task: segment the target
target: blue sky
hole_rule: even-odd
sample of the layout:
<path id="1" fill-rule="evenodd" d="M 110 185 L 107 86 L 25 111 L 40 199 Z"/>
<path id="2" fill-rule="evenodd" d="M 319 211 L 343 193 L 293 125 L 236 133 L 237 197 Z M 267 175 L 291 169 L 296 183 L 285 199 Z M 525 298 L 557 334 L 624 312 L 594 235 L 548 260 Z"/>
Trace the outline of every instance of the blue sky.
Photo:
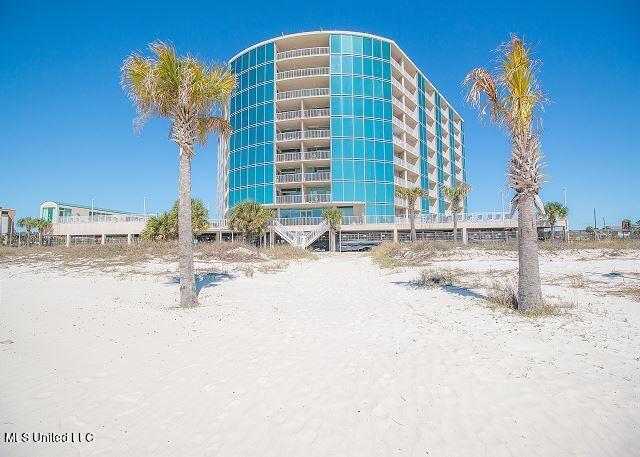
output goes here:
<path id="1" fill-rule="evenodd" d="M 135 111 L 119 86 L 119 66 L 128 53 L 156 39 L 170 40 L 180 50 L 211 61 L 224 61 L 252 44 L 278 35 L 318 29 L 362 31 L 394 39 L 465 118 L 468 178 L 473 187 L 469 200 L 469 211 L 499 210 L 509 148 L 503 133 L 491 125 L 478 121 L 477 114 L 464 103 L 460 82 L 472 67 L 491 64 L 492 50 L 512 32 L 523 34 L 535 45 L 536 55 L 543 60 L 541 82 L 551 101 L 545 111 L 542 143 L 549 177 L 541 195 L 544 201 L 562 200 L 565 188 L 573 227 L 593 226 L 593 208 L 597 208 L 598 224 L 617 225 L 622 218 L 640 219 L 639 171 L 640 89 L 640 58 L 637 51 L 640 40 L 640 3 L 632 1 L 586 2 L 491 2 L 491 9 L 478 2 L 403 1 L 338 3 L 277 2 L 278 8 L 269 8 L 269 2 L 236 2 L 104 2 L 0 2 L 0 111 L 2 171 L 0 205 L 18 210 L 20 216 L 36 216 L 41 202 L 48 199 L 89 204 L 93 198 L 96 206 L 141 212 L 145 195 L 150 213 L 168 209 L 177 196 L 177 150 L 167 139 L 168 123 L 153 119 L 138 136 L 131 129 Z M 215 139 L 199 152 L 193 163 L 193 194 L 215 207 L 216 164 Z M 393 11 L 400 7 L 410 15 Z"/>

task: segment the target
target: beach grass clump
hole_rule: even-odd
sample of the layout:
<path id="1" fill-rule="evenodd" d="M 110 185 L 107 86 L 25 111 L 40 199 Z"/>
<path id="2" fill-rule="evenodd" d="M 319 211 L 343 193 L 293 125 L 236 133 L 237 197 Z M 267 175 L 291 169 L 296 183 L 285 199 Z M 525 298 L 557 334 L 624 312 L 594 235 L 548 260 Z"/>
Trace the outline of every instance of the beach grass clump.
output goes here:
<path id="1" fill-rule="evenodd" d="M 628 287 L 622 289 L 621 291 L 623 296 L 626 296 L 634 300 L 639 301 L 640 301 L 640 285 L 636 285 Z"/>
<path id="2" fill-rule="evenodd" d="M 487 292 L 487 300 L 492 307 L 501 308 L 505 308 L 511 310 L 517 310 L 518 305 L 517 294 L 517 287 L 515 281 L 511 279 L 507 280 L 495 281 L 489 284 Z"/>
<path id="3" fill-rule="evenodd" d="M 518 295 L 516 282 L 512 279 L 494 281 L 489 285 L 486 298 L 490 307 L 514 312 L 518 311 Z M 518 314 L 529 317 L 539 317 L 560 315 L 565 314 L 571 309 L 577 307 L 577 301 L 574 299 L 569 299 L 561 297 L 551 297 L 538 305 Z"/>
<path id="4" fill-rule="evenodd" d="M 456 273 L 454 270 L 446 269 L 427 269 L 420 272 L 420 277 L 414 282 L 418 285 L 425 287 L 436 287 L 449 286 L 453 285 L 456 277 Z"/>
<path id="5" fill-rule="evenodd" d="M 385 242 L 373 248 L 369 253 L 372 259 L 383 268 L 393 268 L 405 266 L 422 266 L 427 264 L 434 260 L 441 258 L 448 252 L 457 249 L 457 245 L 443 242 L 418 241 L 410 243 L 401 243 Z"/>
<path id="6" fill-rule="evenodd" d="M 287 269 L 289 265 L 289 262 L 284 260 L 274 262 L 270 262 L 263 264 L 258 267 L 258 272 L 265 274 L 273 274 Z"/>
<path id="7" fill-rule="evenodd" d="M 585 278 L 584 278 L 583 274 L 579 273 L 575 274 L 573 274 L 567 275 L 567 279 L 568 279 L 572 288 L 585 288 L 586 284 Z"/>
<path id="8" fill-rule="evenodd" d="M 288 244 L 279 244 L 268 248 L 264 248 L 259 251 L 267 258 L 274 260 L 315 260 L 319 257 L 311 251 L 297 247 L 292 246 Z"/>
<path id="9" fill-rule="evenodd" d="M 246 277 L 250 278 L 253 277 L 255 270 L 253 266 L 251 265 L 246 265 L 242 270 L 245 276 Z"/>
<path id="10" fill-rule="evenodd" d="M 196 255 L 199 260 L 215 260 L 238 263 L 264 261 L 265 258 L 256 247 L 248 243 L 236 242 L 215 242 L 211 243 L 208 242 L 204 243 L 197 243 L 195 251 Z"/>

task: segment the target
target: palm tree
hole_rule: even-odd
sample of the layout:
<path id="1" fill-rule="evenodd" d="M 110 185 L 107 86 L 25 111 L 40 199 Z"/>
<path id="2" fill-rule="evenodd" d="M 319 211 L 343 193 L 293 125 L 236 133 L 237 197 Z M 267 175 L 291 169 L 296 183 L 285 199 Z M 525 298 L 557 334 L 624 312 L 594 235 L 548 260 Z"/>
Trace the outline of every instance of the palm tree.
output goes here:
<path id="1" fill-rule="evenodd" d="M 247 200 L 233 207 L 229 220 L 229 228 L 241 232 L 243 241 L 248 242 L 251 237 L 262 237 L 265 233 L 270 221 L 275 217 L 275 212 L 254 201 Z"/>
<path id="2" fill-rule="evenodd" d="M 464 198 L 469 194 L 471 187 L 468 183 L 461 183 L 453 186 L 442 185 L 442 192 L 445 199 L 450 203 L 453 216 L 453 234 L 454 242 L 457 242 L 457 216 L 463 209 Z"/>
<path id="3" fill-rule="evenodd" d="M 34 221 L 36 220 L 30 217 L 22 217 L 24 218 L 20 218 L 17 222 L 18 227 L 23 228 L 25 228 L 27 232 L 27 238 L 26 242 L 27 248 L 29 245 L 30 238 L 31 232 L 31 230 L 34 226 Z"/>
<path id="4" fill-rule="evenodd" d="M 417 200 L 428 195 L 427 191 L 419 187 L 406 188 L 402 187 L 396 187 L 396 195 L 407 200 L 409 209 L 410 231 L 410 237 L 412 242 L 416 242 L 415 217 L 419 211 L 416 207 Z"/>
<path id="5" fill-rule="evenodd" d="M 169 212 L 164 212 L 159 215 L 149 217 L 141 234 L 144 239 L 153 240 L 172 240 L 178 238 L 178 211 L 179 203 L 176 201 Z M 198 235 L 207 229 L 209 225 L 208 218 L 208 211 L 201 199 L 191 199 L 191 225 L 194 235 Z"/>
<path id="6" fill-rule="evenodd" d="M 532 59 L 530 49 L 517 35 L 512 35 L 510 41 L 499 48 L 499 65 L 493 74 L 485 68 L 472 69 L 463 82 L 468 88 L 467 100 L 473 106 L 480 109 L 480 116 L 488 115 L 490 121 L 505 129 L 509 136 L 511 147 L 508 176 L 510 186 L 516 191 L 512 202 L 512 213 L 518 209 L 518 250 L 519 254 L 518 309 L 527 310 L 542 304 L 542 298 L 538 256 L 536 207 L 543 213 L 544 209 L 538 194 L 544 177 L 540 170 L 543 166 L 539 138 L 538 115 L 545 101 L 536 78 L 538 63 Z"/>
<path id="7" fill-rule="evenodd" d="M 169 213 L 165 212 L 155 216 L 150 216 L 147 220 L 144 228 L 141 233 L 142 238 L 146 240 L 157 241 L 164 241 L 174 239 L 169 220 Z"/>
<path id="8" fill-rule="evenodd" d="M 177 56 L 174 47 L 159 41 L 149 44 L 152 57 L 133 52 L 123 63 L 121 80 L 124 89 L 136 106 L 139 115 L 135 123 L 138 131 L 152 115 L 170 120 L 170 139 L 179 146 L 179 199 L 178 214 L 180 289 L 180 302 L 182 307 L 192 307 L 197 305 L 193 259 L 193 234 L 191 226 L 191 159 L 195 155 L 194 148 L 195 143 L 205 144 L 210 133 L 226 136 L 230 134 L 231 126 L 221 113 L 235 86 L 235 78 L 227 67 L 205 64 L 190 56 Z"/>
<path id="9" fill-rule="evenodd" d="M 555 225 L 558 219 L 566 219 L 568 212 L 568 208 L 563 204 L 559 202 L 549 202 L 544 206 L 548 221 L 551 227 L 551 237 L 553 239 L 555 230 Z"/>
<path id="10" fill-rule="evenodd" d="M 43 245 L 43 235 L 50 232 L 52 228 L 52 223 L 48 220 L 40 218 L 41 219 L 36 219 L 32 220 L 32 224 L 38 231 L 39 245 Z"/>
<path id="11" fill-rule="evenodd" d="M 343 218 L 343 214 L 341 210 L 334 206 L 329 208 L 324 209 L 323 213 L 323 217 L 329 224 L 329 248 L 331 252 L 336 252 L 336 245 L 335 241 L 336 233 Z"/>

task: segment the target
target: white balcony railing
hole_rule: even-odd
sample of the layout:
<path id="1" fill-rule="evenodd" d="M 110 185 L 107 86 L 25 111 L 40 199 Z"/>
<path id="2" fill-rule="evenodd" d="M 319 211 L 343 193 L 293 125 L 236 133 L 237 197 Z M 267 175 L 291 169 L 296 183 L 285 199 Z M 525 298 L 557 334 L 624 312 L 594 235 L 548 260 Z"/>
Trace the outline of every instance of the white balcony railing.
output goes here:
<path id="1" fill-rule="evenodd" d="M 289 59 L 290 58 L 305 57 L 314 56 L 329 55 L 329 47 L 313 47 L 311 48 L 305 48 L 286 51 L 278 52 L 276 56 L 277 60 Z"/>
<path id="2" fill-rule="evenodd" d="M 298 161 L 302 160 L 302 153 L 300 152 L 290 152 L 288 153 L 277 153 L 276 156 L 276 162 L 287 162 Z"/>
<path id="3" fill-rule="evenodd" d="M 395 204 L 399 206 L 408 206 L 408 200 L 405 198 L 397 197 L 396 195 L 394 202 L 395 200 Z"/>
<path id="4" fill-rule="evenodd" d="M 289 204 L 320 203 L 327 203 L 331 202 L 331 193 L 318 193 L 316 194 L 310 194 L 288 195 L 280 195 L 276 196 L 275 204 Z"/>
<path id="5" fill-rule="evenodd" d="M 293 183 L 304 182 L 329 181 L 331 173 L 328 171 L 324 172 L 297 173 L 276 174 L 276 183 Z"/>
<path id="6" fill-rule="evenodd" d="M 290 173 L 286 174 L 280 174 L 276 175 L 276 182 L 279 183 L 289 183 L 302 182 L 302 173 Z"/>
<path id="7" fill-rule="evenodd" d="M 277 100 L 283 100 L 295 98 L 310 97 L 323 96 L 327 96 L 331 93 L 329 88 L 310 88 L 308 89 L 301 89 L 282 92 L 277 92 Z"/>
<path id="8" fill-rule="evenodd" d="M 394 163 L 402 167 L 412 171 L 419 174 L 419 168 L 417 164 L 413 164 L 403 159 L 394 156 Z"/>
<path id="9" fill-rule="evenodd" d="M 330 138 L 330 129 L 318 129 L 316 130 L 301 130 L 286 132 L 279 132 L 276 137 L 277 141 L 288 141 L 306 139 L 315 139 Z"/>
<path id="10" fill-rule="evenodd" d="M 300 110 L 296 110 L 281 112 L 276 113 L 276 120 L 280 121 L 285 120 L 308 118 L 326 117 L 330 116 L 330 108 L 316 108 L 314 109 Z"/>
<path id="11" fill-rule="evenodd" d="M 316 67 L 312 68 L 307 68 L 290 70 L 277 73 L 277 80 L 282 80 L 287 79 L 313 76 L 318 76 L 329 75 L 329 67 Z"/>
<path id="12" fill-rule="evenodd" d="M 330 179 L 330 172 L 313 172 L 311 173 L 305 173 L 304 176 L 304 181 L 329 181 Z"/>
<path id="13" fill-rule="evenodd" d="M 325 150 L 319 150 L 300 152 L 278 153 L 276 155 L 276 162 L 286 162 L 306 160 L 327 160 L 331 158 L 331 151 L 327 149 Z"/>

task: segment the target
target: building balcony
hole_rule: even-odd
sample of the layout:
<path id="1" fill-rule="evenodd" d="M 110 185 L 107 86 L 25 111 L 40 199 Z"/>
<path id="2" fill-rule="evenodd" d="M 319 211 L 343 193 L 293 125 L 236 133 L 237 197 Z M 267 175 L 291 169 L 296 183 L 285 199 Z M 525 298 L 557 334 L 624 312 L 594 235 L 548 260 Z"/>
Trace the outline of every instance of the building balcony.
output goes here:
<path id="1" fill-rule="evenodd" d="M 318 56 L 329 55 L 330 52 L 329 47 L 313 47 L 309 48 L 306 48 L 290 50 L 282 52 L 278 52 L 276 55 L 276 60 L 282 60 L 294 58 L 300 58 Z"/>
<path id="2" fill-rule="evenodd" d="M 411 188 L 416 186 L 416 183 L 414 182 L 409 181 L 401 177 L 395 176 L 394 177 L 394 183 L 398 186 L 404 187 L 407 188 Z"/>
<path id="3" fill-rule="evenodd" d="M 280 92 L 277 93 L 276 97 L 277 101 L 292 99 L 297 98 L 313 97 L 330 96 L 330 88 L 309 88 L 307 89 L 302 89 Z"/>
<path id="4" fill-rule="evenodd" d="M 331 193 L 319 193 L 317 194 L 311 194 L 289 195 L 279 195 L 275 197 L 275 204 L 280 205 L 289 205 L 306 204 L 329 203 L 331 202 Z"/>
<path id="5" fill-rule="evenodd" d="M 276 78 L 278 81 L 287 79 L 308 77 L 319 76 L 325 76 L 329 75 L 330 71 L 329 67 L 315 67 L 311 68 L 307 68 L 297 69 L 279 72 L 277 73 Z"/>
<path id="6" fill-rule="evenodd" d="M 418 164 L 413 164 L 403 159 L 394 156 L 394 164 L 395 164 L 412 172 L 418 174 L 420 173 Z"/>
<path id="7" fill-rule="evenodd" d="M 407 207 L 408 205 L 408 200 L 405 198 L 403 198 L 396 196 L 394 200 L 396 206 L 400 206 Z"/>
<path id="8" fill-rule="evenodd" d="M 325 182 L 330 181 L 331 174 L 328 170 L 323 172 L 300 173 L 296 173 L 276 174 L 276 183 L 281 184 L 297 183 L 308 182 Z"/>
<path id="9" fill-rule="evenodd" d="M 316 130 L 299 130 L 287 132 L 278 132 L 276 136 L 276 141 L 280 142 L 287 141 L 292 141 L 306 139 L 319 139 L 330 138 L 330 129 L 318 129 Z"/>
<path id="10" fill-rule="evenodd" d="M 281 153 L 276 153 L 276 163 L 287 162 L 293 162 L 305 160 L 331 160 L 331 152 L 328 148 L 324 150 L 318 150 L 301 152 Z"/>
<path id="11" fill-rule="evenodd" d="M 331 173 L 328 171 L 324 171 L 326 172 L 320 172 L 304 173 L 304 182 L 324 182 L 329 181 L 331 177 Z"/>
<path id="12" fill-rule="evenodd" d="M 330 117 L 330 108 L 314 108 L 316 109 L 296 110 L 280 112 L 276 113 L 276 120 L 281 121 L 310 118 L 326 117 Z"/>

